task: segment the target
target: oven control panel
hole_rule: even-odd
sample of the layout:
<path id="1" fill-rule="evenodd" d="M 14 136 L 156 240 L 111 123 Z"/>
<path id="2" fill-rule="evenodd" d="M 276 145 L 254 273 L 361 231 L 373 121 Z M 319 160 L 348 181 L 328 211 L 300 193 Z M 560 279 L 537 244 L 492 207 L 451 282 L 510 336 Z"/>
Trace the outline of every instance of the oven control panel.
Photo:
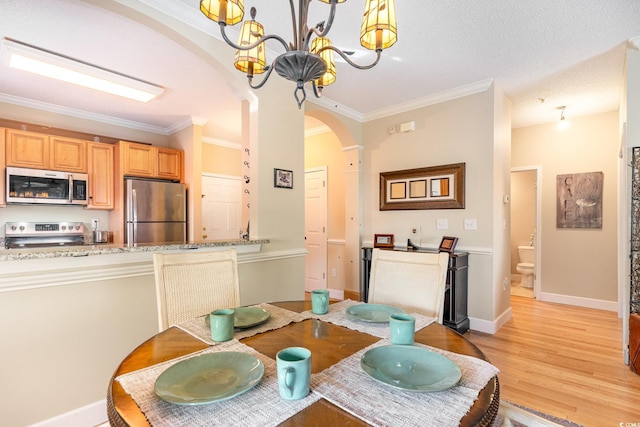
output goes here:
<path id="1" fill-rule="evenodd" d="M 81 222 L 9 222 L 5 224 L 5 237 L 18 236 L 47 236 L 70 235 L 82 235 L 85 231 L 85 225 Z"/>

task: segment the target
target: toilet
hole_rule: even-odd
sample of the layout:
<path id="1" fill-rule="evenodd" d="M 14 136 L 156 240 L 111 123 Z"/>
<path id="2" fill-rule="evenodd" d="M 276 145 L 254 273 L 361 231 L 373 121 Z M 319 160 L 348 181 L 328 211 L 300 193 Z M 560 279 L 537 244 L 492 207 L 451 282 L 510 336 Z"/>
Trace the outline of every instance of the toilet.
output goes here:
<path id="1" fill-rule="evenodd" d="M 518 246 L 519 262 L 516 267 L 516 271 L 521 275 L 521 279 L 520 286 L 527 288 L 533 288 L 533 280 L 535 260 L 535 246 Z"/>

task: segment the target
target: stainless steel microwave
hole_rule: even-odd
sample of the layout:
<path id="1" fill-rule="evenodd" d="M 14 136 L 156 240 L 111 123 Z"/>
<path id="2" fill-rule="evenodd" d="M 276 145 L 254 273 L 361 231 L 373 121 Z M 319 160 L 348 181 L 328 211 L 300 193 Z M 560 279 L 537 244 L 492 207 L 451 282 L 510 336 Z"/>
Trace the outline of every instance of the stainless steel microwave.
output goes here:
<path id="1" fill-rule="evenodd" d="M 87 205 L 88 174 L 10 167 L 6 167 L 6 202 L 18 204 L 48 204 L 71 205 Z"/>

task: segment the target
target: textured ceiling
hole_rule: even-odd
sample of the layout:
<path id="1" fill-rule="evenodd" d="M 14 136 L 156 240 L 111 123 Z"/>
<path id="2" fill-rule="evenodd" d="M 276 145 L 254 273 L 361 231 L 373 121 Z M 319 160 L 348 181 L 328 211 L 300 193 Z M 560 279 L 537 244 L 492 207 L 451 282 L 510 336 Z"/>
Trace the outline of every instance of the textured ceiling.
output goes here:
<path id="1" fill-rule="evenodd" d="M 448 98 L 472 90 L 481 82 L 492 81 L 511 98 L 513 128 L 556 120 L 559 116 L 557 106 L 566 105 L 566 118 L 617 110 L 622 83 L 625 49 L 628 40 L 640 36 L 640 2 L 636 0 L 539 0 L 534 2 L 453 0 L 445 2 L 430 0 L 409 2 L 398 0 L 396 4 L 399 36 L 396 45 L 384 52 L 380 64 L 368 71 L 355 70 L 344 63 L 337 63 L 337 83 L 325 89 L 322 105 L 363 121 Z M 162 97 L 147 104 L 117 99 L 6 68 L 4 60 L 0 66 L 0 101 L 32 106 L 167 133 L 193 118 L 207 120 L 210 136 L 238 141 L 239 98 L 212 67 L 171 40 L 157 27 L 148 27 L 148 22 L 132 15 L 126 6 L 142 4 L 219 38 L 217 25 L 204 17 L 198 10 L 199 0 L 122 0 L 118 1 L 78 0 L 3 0 L 0 4 L 0 31 L 3 37 L 9 37 L 162 85 L 169 89 Z M 330 35 L 336 46 L 355 51 L 354 59 L 360 63 L 368 63 L 373 56 L 358 45 L 358 33 L 363 1 L 350 0 L 338 5 L 336 20 Z M 283 0 L 257 1 L 246 0 L 246 9 L 257 6 L 257 20 L 263 23 L 267 33 L 276 32 L 288 40 L 291 32 L 288 3 Z M 327 4 L 312 1 L 310 24 L 326 19 Z M 281 47 L 275 43 L 269 47 L 269 61 L 281 52 Z"/>

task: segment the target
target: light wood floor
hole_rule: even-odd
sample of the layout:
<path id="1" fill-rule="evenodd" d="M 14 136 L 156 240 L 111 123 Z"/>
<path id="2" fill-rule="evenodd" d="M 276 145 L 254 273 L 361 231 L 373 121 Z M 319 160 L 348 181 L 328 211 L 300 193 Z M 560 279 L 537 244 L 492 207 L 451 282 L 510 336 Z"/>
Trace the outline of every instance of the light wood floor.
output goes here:
<path id="1" fill-rule="evenodd" d="M 614 312 L 596 310 L 543 302 L 528 298 L 511 296 L 512 318 L 494 336 L 469 330 L 464 336 L 476 344 L 499 370 L 500 398 L 587 426 L 640 426 L 640 376 L 632 372 L 623 360 L 621 345 L 621 321 Z"/>

